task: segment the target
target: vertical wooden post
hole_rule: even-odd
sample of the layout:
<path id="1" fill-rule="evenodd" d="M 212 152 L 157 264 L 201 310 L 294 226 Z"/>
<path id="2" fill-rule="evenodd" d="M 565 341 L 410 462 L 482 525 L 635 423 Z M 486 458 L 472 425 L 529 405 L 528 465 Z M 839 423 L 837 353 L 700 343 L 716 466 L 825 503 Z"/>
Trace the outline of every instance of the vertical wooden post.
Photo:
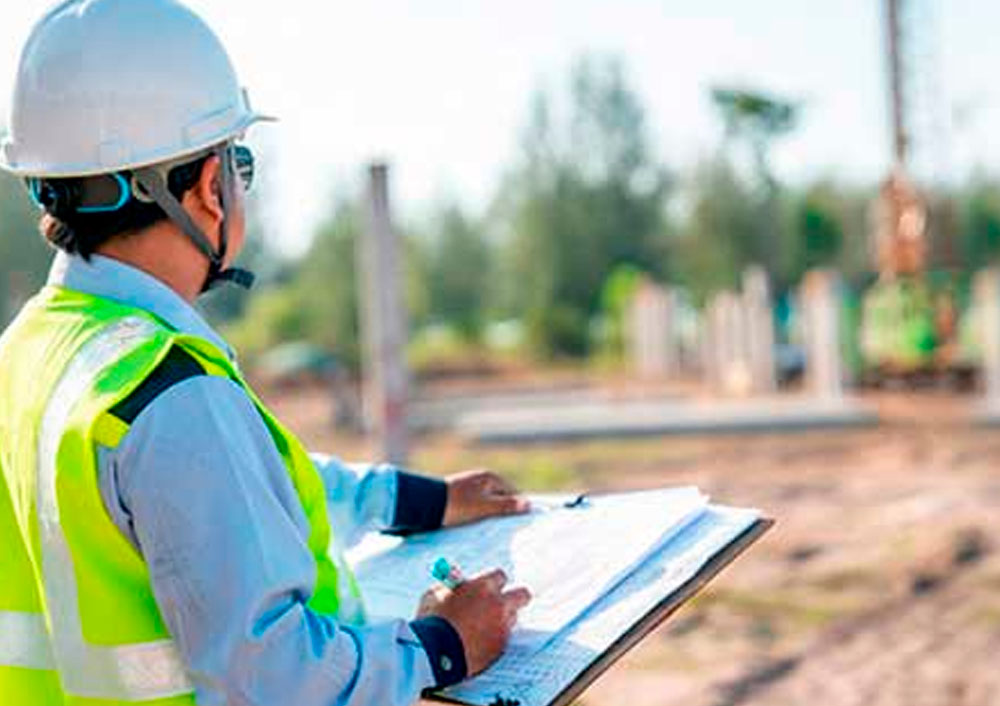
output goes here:
<path id="1" fill-rule="evenodd" d="M 366 423 L 377 439 L 377 450 L 382 460 L 401 465 L 406 464 L 408 451 L 407 404 L 409 377 L 405 356 L 408 322 L 403 292 L 404 274 L 400 242 L 392 226 L 388 190 L 388 166 L 382 163 L 373 163 L 369 168 L 367 202 L 367 227 L 358 244 L 359 279 L 362 329 L 364 341 L 363 371 L 364 375 L 364 403 Z"/>
<path id="2" fill-rule="evenodd" d="M 706 341 L 707 347 L 706 354 L 709 361 L 709 379 L 718 393 L 744 395 L 751 391 L 751 385 L 748 349 L 748 324 L 740 296 L 735 292 L 727 290 L 715 295 L 709 305 L 707 312 L 707 320 L 709 335 Z"/>
<path id="3" fill-rule="evenodd" d="M 908 155 L 909 137 L 907 130 L 906 111 L 905 73 L 902 48 L 901 7 L 904 0 L 885 0 L 884 7 L 887 38 L 888 69 L 889 73 L 891 120 L 895 166 L 905 169 Z"/>
<path id="4" fill-rule="evenodd" d="M 843 367 L 841 356 L 840 306 L 838 292 L 840 279 L 835 272 L 828 270 L 813 270 L 806 274 L 800 289 L 800 298 L 805 330 L 807 380 L 812 391 L 821 402 L 834 404 L 844 402 Z"/>
<path id="5" fill-rule="evenodd" d="M 644 380 L 664 380 L 675 372 L 676 364 L 673 325 L 673 304 L 670 290 L 644 278 L 638 287 L 626 313 L 626 341 L 630 360 L 637 377 Z"/>
<path id="6" fill-rule="evenodd" d="M 772 394 L 776 389 L 775 361 L 774 356 L 775 337 L 768 279 L 766 271 L 761 266 L 751 266 L 746 269 L 743 276 L 743 289 L 742 294 L 746 317 L 747 343 L 752 390 L 757 394 Z"/>

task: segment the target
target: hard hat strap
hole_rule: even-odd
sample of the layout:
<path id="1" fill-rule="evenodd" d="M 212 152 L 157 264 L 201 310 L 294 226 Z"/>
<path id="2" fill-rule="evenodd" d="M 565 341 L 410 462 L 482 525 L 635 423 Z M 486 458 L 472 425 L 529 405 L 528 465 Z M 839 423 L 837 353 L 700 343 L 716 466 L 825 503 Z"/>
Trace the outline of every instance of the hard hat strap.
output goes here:
<path id="1" fill-rule="evenodd" d="M 215 152 L 220 158 L 220 198 L 223 214 L 220 226 L 220 244 L 217 261 L 211 261 L 209 274 L 202 291 L 207 291 L 219 283 L 230 282 L 238 286 L 248 289 L 252 286 L 255 278 L 253 273 L 246 269 L 230 267 L 222 271 L 221 267 L 224 262 L 228 247 L 228 214 L 230 213 L 229 202 L 232 196 L 235 183 L 235 166 L 233 148 L 232 143 L 226 143 L 216 148 Z"/>
<path id="2" fill-rule="evenodd" d="M 199 227 L 170 192 L 162 178 L 155 168 L 146 167 L 133 170 L 133 176 L 146 193 L 152 198 L 211 262 L 215 262 L 218 257 L 210 242 Z"/>
<path id="3" fill-rule="evenodd" d="M 229 145 L 224 145 L 215 150 L 221 161 L 220 178 L 220 199 L 223 212 L 223 217 L 220 226 L 220 244 L 217 252 L 204 233 L 169 190 L 160 172 L 154 167 L 146 167 L 133 170 L 135 180 L 152 200 L 156 202 L 209 261 L 209 271 L 202 292 L 207 291 L 220 282 L 230 282 L 244 288 L 251 288 L 255 276 L 249 271 L 238 268 L 223 269 L 228 243 L 227 227 L 230 195 L 233 182 L 231 161 L 227 150 Z"/>

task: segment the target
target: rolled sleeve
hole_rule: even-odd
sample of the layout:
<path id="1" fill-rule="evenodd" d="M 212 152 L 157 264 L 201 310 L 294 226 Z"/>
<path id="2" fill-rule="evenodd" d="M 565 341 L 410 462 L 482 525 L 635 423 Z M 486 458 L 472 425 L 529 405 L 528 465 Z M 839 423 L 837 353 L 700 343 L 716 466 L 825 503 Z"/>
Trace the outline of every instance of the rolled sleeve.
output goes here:
<path id="1" fill-rule="evenodd" d="M 328 506 L 336 537 L 344 548 L 352 546 L 368 531 L 386 531 L 395 534 L 405 534 L 441 528 L 447 502 L 447 485 L 443 480 L 413 473 L 386 464 L 376 465 L 345 463 L 335 457 L 312 452 L 311 456 L 325 484 Z"/>
<path id="2" fill-rule="evenodd" d="M 114 479 L 118 521 L 126 521 L 148 566 L 155 598 L 195 685 L 198 704 L 263 704 L 292 703 L 302 706 L 404 705 L 414 703 L 422 689 L 440 683 L 424 642 L 441 654 L 448 654 L 447 637 L 430 637 L 420 621 L 397 620 L 359 627 L 340 625 L 333 616 L 316 613 L 308 604 L 316 583 L 316 564 L 306 543 L 310 528 L 283 461 L 256 409 L 237 385 L 225 379 L 199 376 L 168 389 L 141 413 L 118 448 L 102 456 L 102 477 Z M 376 473 L 365 492 L 389 502 L 388 509 L 375 504 L 352 516 L 388 517 L 395 512 L 395 474 L 385 470 L 385 481 Z M 394 490 L 375 490 L 382 482 Z M 344 487 L 345 497 L 359 493 Z"/>
<path id="3" fill-rule="evenodd" d="M 447 502 L 447 484 L 442 480 L 414 474 L 399 470 L 397 477 L 397 488 L 394 518 L 390 531 L 397 534 L 408 534 L 414 532 L 435 530 L 441 527 Z"/>

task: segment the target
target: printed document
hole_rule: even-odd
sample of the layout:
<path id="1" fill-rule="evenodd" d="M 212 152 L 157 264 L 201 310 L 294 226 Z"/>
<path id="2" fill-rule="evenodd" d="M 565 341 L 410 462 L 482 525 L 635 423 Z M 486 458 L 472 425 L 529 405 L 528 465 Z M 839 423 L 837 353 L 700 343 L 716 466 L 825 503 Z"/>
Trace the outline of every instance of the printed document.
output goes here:
<path id="1" fill-rule="evenodd" d="M 467 577 L 499 566 L 506 572 L 511 586 L 525 586 L 532 592 L 532 601 L 520 612 L 518 624 L 512 635 L 512 642 L 533 645 L 545 641 L 572 621 L 706 508 L 708 499 L 693 487 L 604 496 L 572 508 L 558 507 L 551 509 L 536 502 L 536 510 L 523 515 L 492 519 L 486 522 L 412 536 L 391 549 L 359 562 L 355 570 L 370 613 L 374 616 L 414 616 L 421 595 L 432 583 L 428 569 L 439 555 L 460 566 Z"/>
<path id="2" fill-rule="evenodd" d="M 505 654 L 485 672 L 444 691 L 442 695 L 471 704 L 491 705 L 499 694 L 524 706 L 546 706 L 618 638 L 661 599 L 687 582 L 718 552 L 760 517 L 755 511 L 716 507 L 693 486 L 594 497 L 574 507 L 565 507 L 561 497 L 552 496 L 533 498 L 533 511 L 524 515 L 490 519 L 476 524 L 400 538 L 374 537 L 349 552 L 371 619 L 414 616 L 421 594 L 431 585 L 430 566 L 441 556 L 459 565 L 467 577 L 499 566 L 507 573 L 511 586 L 528 586 L 534 600 L 522 610 Z"/>
<path id="3" fill-rule="evenodd" d="M 535 649 L 521 645 L 511 645 L 495 664 L 481 674 L 445 690 L 443 696 L 469 704 L 490 706 L 499 694 L 521 706 L 547 706 L 622 635 L 663 599 L 679 589 L 690 580 L 716 555 L 753 525 L 761 517 L 758 511 L 710 505 L 705 512 L 617 587 L 541 648 Z"/>

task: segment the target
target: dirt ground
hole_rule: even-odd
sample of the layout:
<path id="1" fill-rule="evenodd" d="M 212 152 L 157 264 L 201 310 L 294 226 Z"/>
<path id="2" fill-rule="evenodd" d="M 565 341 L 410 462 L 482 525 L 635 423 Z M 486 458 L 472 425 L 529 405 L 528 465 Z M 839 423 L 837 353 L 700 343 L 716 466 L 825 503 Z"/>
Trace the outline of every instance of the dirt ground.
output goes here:
<path id="1" fill-rule="evenodd" d="M 722 503 L 759 506 L 779 522 L 770 534 L 713 582 L 710 588 L 599 679 L 581 699 L 584 706 L 656 706 L 682 703 L 688 706 L 984 706 L 1000 704 L 1000 431 L 974 427 L 967 418 L 973 399 L 932 393 L 874 396 L 884 420 L 879 428 L 779 435 L 686 437 L 514 447 L 474 447 L 443 436 L 418 441 L 413 467 L 442 473 L 485 464 L 509 475 L 525 488 L 606 490 L 695 483 Z M 283 396 L 274 400 L 276 411 L 313 445 L 353 458 L 367 453 L 362 440 L 328 433 L 324 399 Z"/>

